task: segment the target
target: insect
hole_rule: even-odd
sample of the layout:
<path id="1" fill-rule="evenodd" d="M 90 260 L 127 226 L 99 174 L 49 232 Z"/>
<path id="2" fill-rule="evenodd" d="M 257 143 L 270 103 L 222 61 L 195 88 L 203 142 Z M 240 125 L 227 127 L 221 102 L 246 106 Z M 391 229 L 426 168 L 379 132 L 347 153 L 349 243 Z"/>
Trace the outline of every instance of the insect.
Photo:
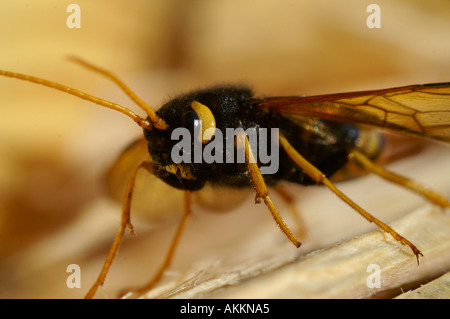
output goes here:
<path id="1" fill-rule="evenodd" d="M 450 208 L 450 203 L 445 197 L 407 178 L 385 169 L 377 162 L 382 156 L 386 141 L 384 135 L 374 128 L 388 130 L 410 136 L 450 143 L 450 83 L 415 85 L 378 90 L 305 97 L 297 96 L 256 98 L 249 88 L 237 86 L 217 86 L 196 91 L 174 98 L 156 111 L 134 94 L 123 82 L 110 72 L 77 58 L 71 58 L 76 62 L 111 79 L 147 114 L 145 118 L 122 106 L 57 83 L 32 76 L 0 70 L 0 75 L 23 80 L 50 87 L 120 112 L 129 117 L 143 129 L 144 137 L 129 146 L 119 158 L 117 166 L 138 150 L 146 149 L 150 158 L 140 162 L 133 168 L 125 190 L 120 227 L 97 279 L 85 297 L 92 298 L 103 283 L 117 253 L 126 230 L 134 232 L 130 211 L 137 174 L 142 170 L 154 175 L 170 186 L 184 191 L 184 213 L 163 264 L 148 283 L 132 292 L 141 293 L 149 290 L 160 280 L 171 261 L 190 214 L 191 194 L 209 184 L 234 188 L 254 188 L 256 202 L 264 202 L 276 223 L 289 240 L 298 248 L 302 245 L 281 217 L 269 194 L 268 187 L 275 187 L 282 180 L 304 185 L 323 184 L 366 219 L 374 223 L 402 244 L 407 245 L 416 257 L 418 264 L 422 253 L 414 244 L 351 200 L 333 183 L 333 177 L 350 164 L 414 191 L 438 206 Z M 277 155 L 274 171 L 262 175 L 267 166 L 260 152 L 264 147 Z M 191 138 L 183 144 L 173 136 L 180 129 Z M 276 129 L 275 134 L 269 133 L 263 129 Z M 223 134 L 233 129 L 233 135 Z M 260 143 L 254 147 L 254 140 Z M 225 144 L 229 148 L 222 151 Z M 206 154 L 210 158 L 200 158 Z"/>

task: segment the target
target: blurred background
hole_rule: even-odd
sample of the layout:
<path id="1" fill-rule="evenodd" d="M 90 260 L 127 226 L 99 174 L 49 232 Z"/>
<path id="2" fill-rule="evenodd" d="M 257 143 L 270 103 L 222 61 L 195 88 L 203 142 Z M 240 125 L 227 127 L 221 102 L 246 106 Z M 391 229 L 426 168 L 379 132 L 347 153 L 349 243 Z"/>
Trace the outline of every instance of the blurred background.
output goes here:
<path id="1" fill-rule="evenodd" d="M 0 2 L 0 68 L 53 80 L 139 111 L 116 86 L 104 78 L 68 61 L 68 55 L 78 56 L 118 74 L 141 98 L 156 108 L 171 97 L 185 91 L 218 83 L 250 84 L 256 95 L 310 95 L 385 88 L 413 84 L 450 81 L 450 2 L 443 0 L 422 1 L 418 0 L 376 1 L 381 10 L 381 28 L 369 29 L 366 23 L 370 1 L 348 0 L 246 1 L 104 0 L 75 2 L 81 8 L 81 28 L 69 29 L 67 23 L 69 2 L 57 0 L 35 1 L 16 0 Z M 118 226 L 121 205 L 105 198 L 102 192 L 102 174 L 124 147 L 142 134 L 140 128 L 123 115 L 53 90 L 7 78 L 0 79 L 0 298 L 81 298 L 97 275 Z M 202 258 L 221 260 L 236 254 L 238 244 L 262 241 L 256 231 L 263 228 L 268 245 L 287 245 L 264 208 L 248 213 L 254 205 L 251 195 L 242 208 L 231 215 L 210 215 L 199 209 L 192 223 L 201 230 L 188 232 L 172 269 L 181 271 Z M 127 239 L 104 289 L 106 297 L 113 297 L 122 288 L 144 282 L 160 264 L 175 226 L 170 223 L 139 238 Z M 356 227 L 341 228 L 333 235 L 322 221 L 326 219 L 328 191 L 297 189 L 299 193 L 299 203 L 310 231 L 305 253 L 360 232 L 368 226 L 343 205 L 345 220 L 355 219 Z M 450 185 L 442 177 L 436 178 L 427 170 L 448 167 L 449 158 L 439 155 L 398 167 L 449 195 Z M 382 212 L 388 220 L 422 201 L 400 190 L 400 195 Z M 68 289 L 66 266 L 72 263 L 80 265 L 82 270 L 82 289 Z M 378 202 L 383 193 L 369 179 L 370 195 L 360 203 Z M 331 206 L 341 207 L 330 194 Z M 388 187 L 381 183 L 383 189 L 393 196 Z M 351 184 L 348 191 L 362 187 Z"/>

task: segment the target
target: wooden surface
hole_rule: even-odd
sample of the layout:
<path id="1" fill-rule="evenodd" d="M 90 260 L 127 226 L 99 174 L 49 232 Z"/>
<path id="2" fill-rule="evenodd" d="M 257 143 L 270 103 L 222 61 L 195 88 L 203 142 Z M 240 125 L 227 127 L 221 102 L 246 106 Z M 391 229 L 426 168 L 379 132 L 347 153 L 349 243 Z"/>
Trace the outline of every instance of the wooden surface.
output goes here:
<path id="1" fill-rule="evenodd" d="M 414 290 L 408 291 L 402 294 L 397 297 L 399 299 L 450 299 L 450 272 L 447 273 L 432 281 L 425 284 Z"/>
<path id="2" fill-rule="evenodd" d="M 74 30 L 66 28 L 66 4 L 56 0 L 34 2 L 18 0 L 0 3 L 1 21 L 0 36 L 5 44 L 0 53 L 0 68 L 54 80 L 136 109 L 117 87 L 101 77 L 68 62 L 66 55 L 77 55 L 116 73 L 152 106 L 158 106 L 177 93 L 217 83 L 244 83 L 252 86 L 258 96 L 305 94 L 309 95 L 384 88 L 412 84 L 450 81 L 450 66 L 448 62 L 450 23 L 448 0 L 434 1 L 423 6 L 423 1 L 377 1 L 382 10 L 382 29 L 371 30 L 366 27 L 366 4 L 351 1 L 189 1 L 182 5 L 177 1 L 77 1 L 82 11 L 82 29 Z M 173 264 L 161 283 L 148 297 L 285 297 L 289 298 L 342 297 L 392 297 L 420 286 L 449 271 L 448 242 L 448 211 L 438 211 L 419 197 L 371 176 L 339 185 L 344 192 L 375 216 L 392 225 L 421 249 L 425 255 L 418 268 L 410 251 L 373 227 L 322 187 L 288 186 L 304 219 L 308 233 L 299 249 L 294 248 L 277 228 L 265 206 L 253 204 L 253 193 L 229 214 L 217 214 L 196 205 Z M 142 130 L 121 115 L 42 87 L 0 78 L 0 298 L 81 298 L 95 279 L 118 227 L 121 205 L 102 193 L 103 173 L 125 146 L 142 134 Z M 155 224 L 134 210 L 133 215 L 137 236 L 126 238 L 99 297 L 115 298 L 124 288 L 141 284 L 150 278 L 161 262 L 176 226 L 177 219 Z M 389 167 L 421 182 L 450 197 L 450 159 L 448 146 L 440 146 Z M 368 263 L 381 265 L 382 289 L 368 289 L 366 285 Z M 81 289 L 69 289 L 66 285 L 68 264 L 81 265 Z M 150 191 L 157 200 L 179 205 L 172 191 L 158 192 L 153 188 L 139 193 L 144 199 Z M 274 202 L 291 227 L 295 225 L 280 198 L 274 195 Z M 180 209 L 172 209 L 175 217 Z"/>
<path id="3" fill-rule="evenodd" d="M 397 296 L 401 297 L 403 290 L 416 288 L 419 284 L 441 275 L 443 271 L 450 269 L 450 215 L 426 205 L 392 224 L 393 227 L 408 238 L 420 242 L 420 246 L 425 255 L 418 266 L 414 257 L 408 249 L 398 246 L 396 242 L 380 231 L 371 232 L 333 247 L 315 251 L 303 256 L 291 252 L 268 254 L 261 260 L 253 259 L 238 265 L 213 267 L 209 270 L 200 271 L 186 281 L 162 293 L 150 293 L 148 297 L 169 298 L 320 298 L 376 298 Z M 368 287 L 367 281 L 372 272 L 367 268 L 373 264 L 379 265 L 381 283 L 380 287 Z M 443 286 L 431 292 L 414 295 L 435 298 L 448 296 L 445 286 L 446 280 L 441 280 Z"/>

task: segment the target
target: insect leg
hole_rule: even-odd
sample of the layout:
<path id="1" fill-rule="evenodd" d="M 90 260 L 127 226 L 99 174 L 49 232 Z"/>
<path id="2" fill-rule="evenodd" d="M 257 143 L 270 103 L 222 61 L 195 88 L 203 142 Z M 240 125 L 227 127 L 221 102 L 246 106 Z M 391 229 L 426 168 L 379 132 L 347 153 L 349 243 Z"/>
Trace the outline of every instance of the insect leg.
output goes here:
<path id="1" fill-rule="evenodd" d="M 151 162 L 145 161 L 137 165 L 133 171 L 129 179 L 126 190 L 122 208 L 121 224 L 118 232 L 109 251 L 107 258 L 97 279 L 88 292 L 85 297 L 87 299 L 91 299 L 95 294 L 99 286 L 103 285 L 107 274 L 118 251 L 124 235 L 124 233 L 127 227 L 130 228 L 130 233 L 134 235 L 134 230 L 130 220 L 130 212 L 131 202 L 135 184 L 137 174 L 139 170 L 143 168 L 152 173 L 156 171 L 154 166 Z"/>
<path id="2" fill-rule="evenodd" d="M 387 170 L 371 161 L 369 158 L 362 153 L 354 149 L 349 155 L 350 159 L 358 163 L 371 172 L 391 182 L 395 183 L 411 190 L 423 196 L 430 201 L 435 204 L 441 207 L 450 207 L 450 201 L 443 196 L 431 190 L 424 187 L 418 183 L 410 179 Z"/>
<path id="3" fill-rule="evenodd" d="M 263 199 L 268 208 L 276 222 L 281 229 L 296 247 L 300 247 L 301 244 L 290 230 L 278 212 L 272 201 L 269 196 L 269 193 L 264 180 L 262 176 L 253 154 L 250 146 L 248 138 L 246 134 L 241 132 L 236 136 L 240 141 L 240 145 L 244 145 L 245 151 L 245 160 L 247 164 L 253 186 L 257 193 L 256 198 L 256 202 L 259 202 L 260 199 Z"/>
<path id="4" fill-rule="evenodd" d="M 391 236 L 402 244 L 409 246 L 415 255 L 419 264 L 419 255 L 423 255 L 415 245 L 399 234 L 389 226 L 373 216 L 355 203 L 338 189 L 322 172 L 309 162 L 295 150 L 280 131 L 280 143 L 291 159 L 309 175 L 313 179 L 318 183 L 321 183 L 326 186 L 345 202 L 354 209 L 367 220 L 374 223 L 379 227 L 390 234 Z"/>
<path id="5" fill-rule="evenodd" d="M 297 235 L 302 239 L 306 237 L 307 233 L 306 227 L 305 227 L 303 219 L 299 210 L 298 209 L 293 196 L 281 185 L 276 185 L 274 188 L 275 192 L 286 202 L 289 207 L 289 210 L 294 219 L 296 224 L 297 224 Z"/>
<path id="6" fill-rule="evenodd" d="M 134 293 L 139 295 L 148 291 L 156 284 L 160 281 L 164 273 L 170 265 L 172 261 L 176 248 L 179 242 L 187 221 L 191 213 L 191 193 L 187 189 L 184 193 L 184 214 L 175 234 L 163 263 L 160 267 L 158 271 L 152 278 L 148 283 L 141 287 L 131 289 L 129 293 Z"/>

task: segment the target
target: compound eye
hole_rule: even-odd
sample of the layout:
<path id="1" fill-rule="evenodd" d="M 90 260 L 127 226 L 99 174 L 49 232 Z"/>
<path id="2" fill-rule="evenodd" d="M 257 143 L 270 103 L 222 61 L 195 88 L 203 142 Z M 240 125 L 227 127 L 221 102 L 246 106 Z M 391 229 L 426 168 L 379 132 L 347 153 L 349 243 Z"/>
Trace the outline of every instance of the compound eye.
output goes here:
<path id="1" fill-rule="evenodd" d="M 192 134 L 195 132 L 199 132 L 200 134 L 201 124 L 200 120 L 198 116 L 195 111 L 189 110 L 191 111 L 186 111 L 183 115 L 182 122 L 184 127 L 186 127 Z M 197 137 L 200 139 L 201 137 L 202 136 Z"/>
<path id="2" fill-rule="evenodd" d="M 216 124 L 214 116 L 209 108 L 197 101 L 193 101 L 191 104 L 191 107 L 195 113 L 198 119 L 197 121 L 194 120 L 195 123 L 194 126 L 200 123 L 201 127 L 201 136 L 198 137 L 198 140 L 205 144 L 209 142 L 214 137 L 216 128 Z M 190 112 L 185 112 L 188 113 Z"/>

